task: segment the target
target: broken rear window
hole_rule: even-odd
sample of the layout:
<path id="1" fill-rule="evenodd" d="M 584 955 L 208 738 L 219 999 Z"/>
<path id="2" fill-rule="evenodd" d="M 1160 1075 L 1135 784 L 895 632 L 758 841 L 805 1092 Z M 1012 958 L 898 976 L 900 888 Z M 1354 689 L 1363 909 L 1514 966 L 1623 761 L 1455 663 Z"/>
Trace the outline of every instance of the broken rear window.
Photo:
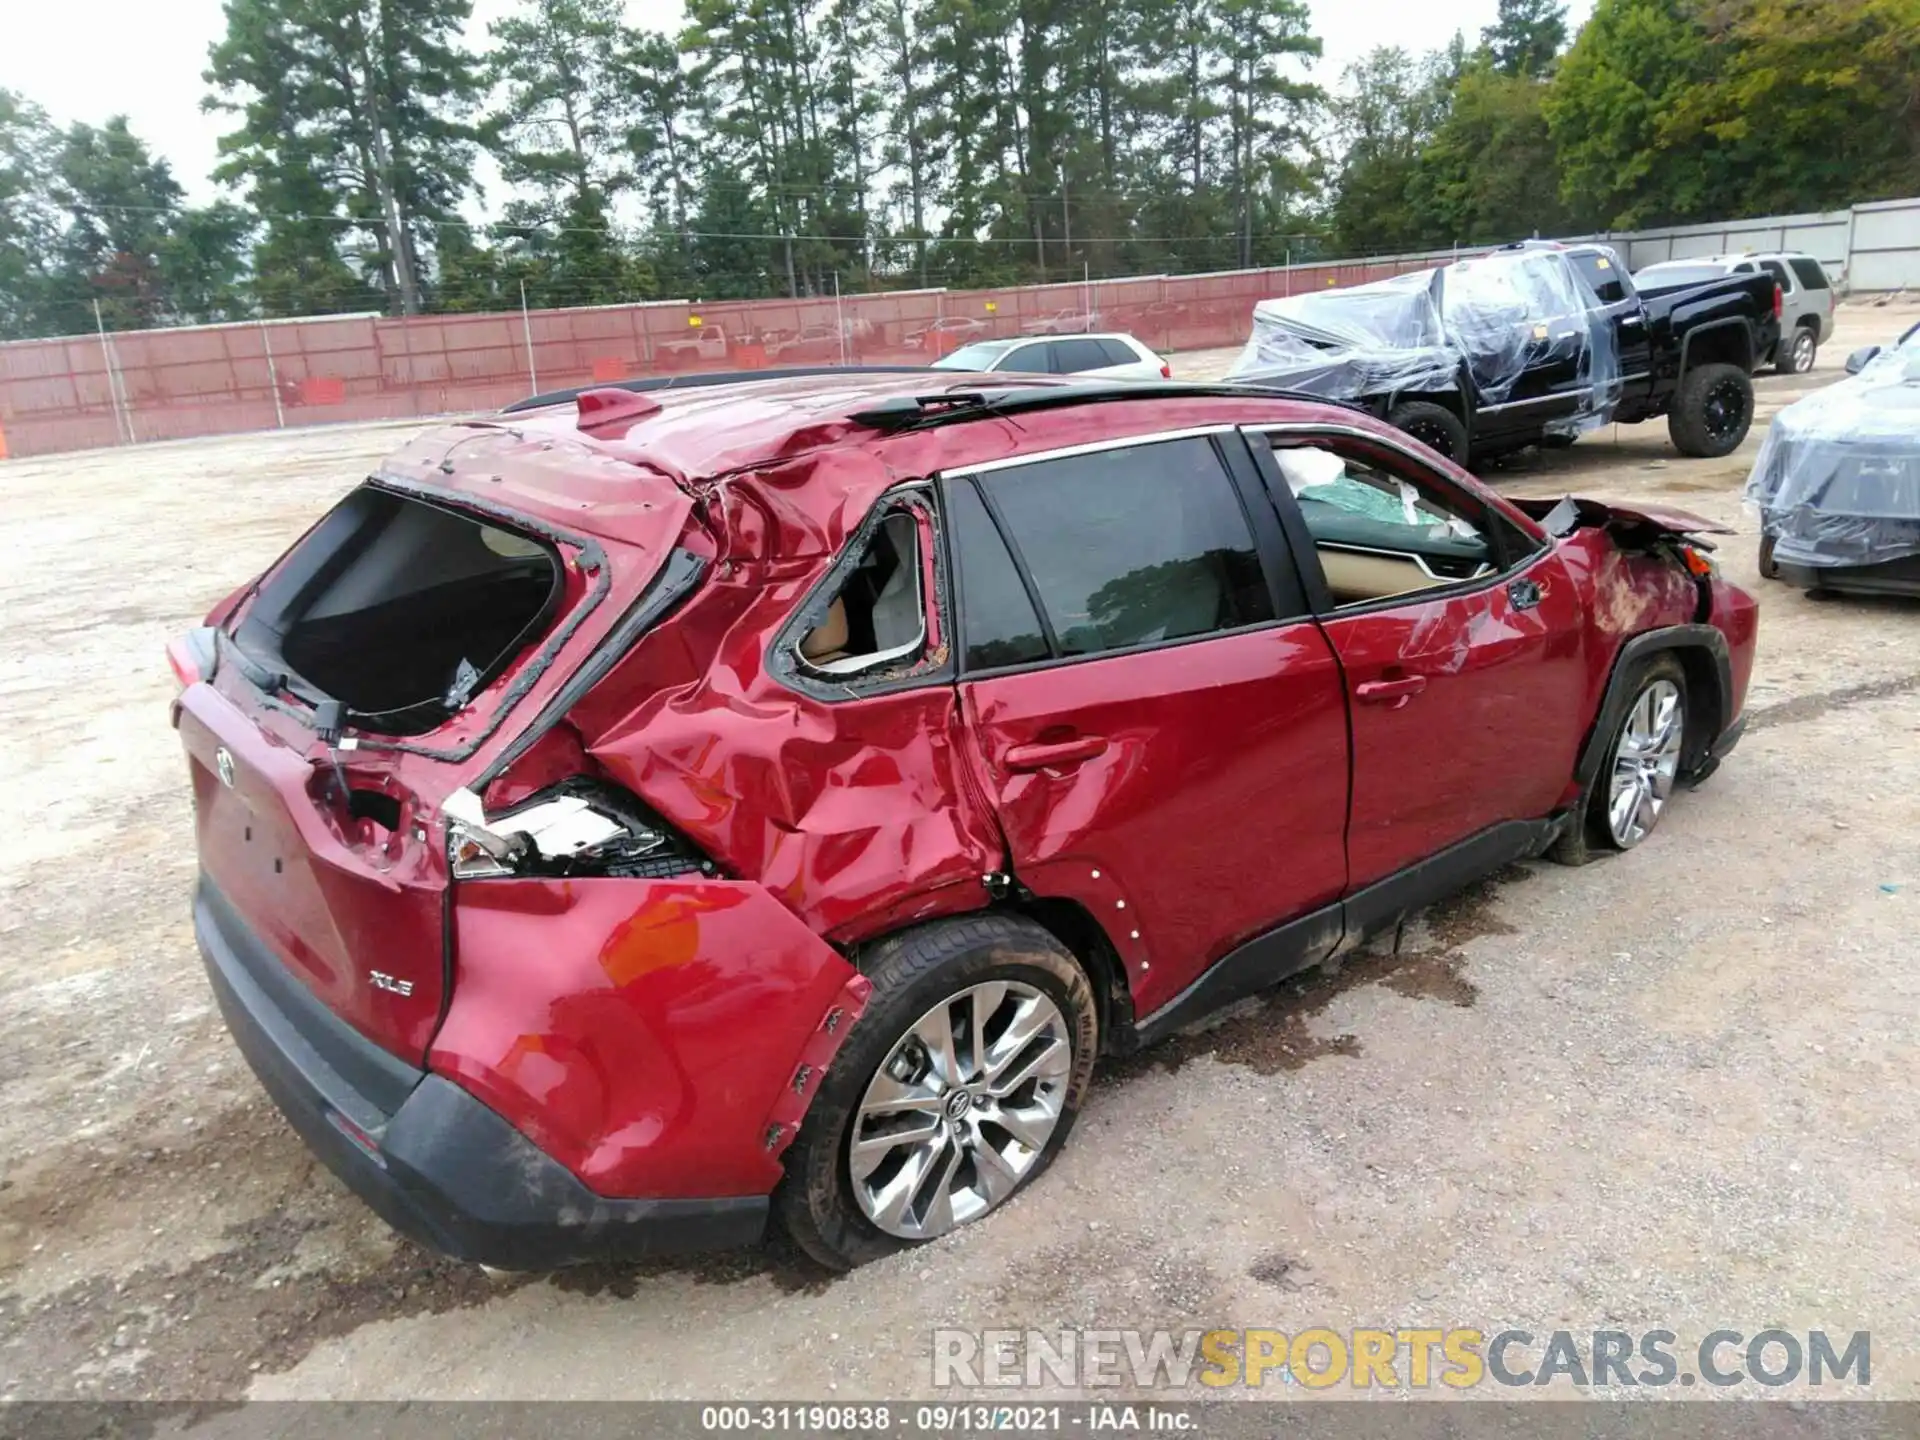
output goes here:
<path id="1" fill-rule="evenodd" d="M 435 729 L 494 681 L 548 627 L 560 596 L 564 577 L 558 557 L 546 543 L 486 519 L 368 485 L 350 495 L 272 572 L 235 634 L 235 643 L 257 662 L 287 674 L 294 691 L 345 703 L 356 726 L 399 736 Z"/>

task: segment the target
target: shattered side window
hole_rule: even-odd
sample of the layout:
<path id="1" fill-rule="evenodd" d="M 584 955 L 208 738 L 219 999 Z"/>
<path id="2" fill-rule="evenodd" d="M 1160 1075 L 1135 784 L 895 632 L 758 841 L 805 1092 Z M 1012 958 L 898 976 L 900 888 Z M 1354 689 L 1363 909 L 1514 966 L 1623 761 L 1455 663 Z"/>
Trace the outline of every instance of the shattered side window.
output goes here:
<path id="1" fill-rule="evenodd" d="M 1488 576 L 1497 570 L 1500 554 L 1481 507 L 1456 506 L 1426 491 L 1372 458 L 1343 453 L 1329 444 L 1275 447 L 1274 459 L 1295 498 L 1312 539 L 1330 594 L 1337 607 L 1365 604 Z"/>
<path id="2" fill-rule="evenodd" d="M 800 637 L 795 648 L 805 669 L 827 676 L 852 676 L 887 667 L 909 667 L 926 649 L 928 631 L 918 521 L 912 510 L 900 508 L 887 515 L 871 535 L 860 558 L 838 587 L 823 616 Z"/>

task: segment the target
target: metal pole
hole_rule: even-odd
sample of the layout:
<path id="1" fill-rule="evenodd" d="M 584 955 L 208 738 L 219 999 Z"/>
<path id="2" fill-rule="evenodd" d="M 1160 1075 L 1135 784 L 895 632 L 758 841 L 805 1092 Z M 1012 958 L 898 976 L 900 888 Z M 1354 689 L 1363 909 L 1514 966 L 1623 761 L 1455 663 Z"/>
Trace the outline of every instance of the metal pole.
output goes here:
<path id="1" fill-rule="evenodd" d="M 848 364 L 847 347 L 847 335 L 841 296 L 841 290 L 837 268 L 833 273 L 836 325 L 839 332 L 839 343 L 840 362 L 843 367 Z"/>
<path id="2" fill-rule="evenodd" d="M 1061 175 L 1063 216 L 1063 252 L 1070 262 L 1071 244 L 1070 204 L 1068 190 L 1068 179 L 1064 168 Z"/>
<path id="3" fill-rule="evenodd" d="M 277 370 L 270 343 L 269 333 L 263 318 L 260 323 L 260 330 L 269 376 L 276 414 L 277 428 L 285 429 L 284 410 L 278 385 Z"/>
<path id="4" fill-rule="evenodd" d="M 118 384 L 110 345 L 107 336 L 98 299 L 94 298 L 92 303 L 105 371 L 116 422 L 116 439 L 131 442 L 131 425 L 123 413 L 121 396 Z"/>
<path id="5" fill-rule="evenodd" d="M 1285 264 L 1283 272 L 1283 296 L 1290 296 L 1291 290 L 1291 248 L 1289 243 L 1285 250 Z"/>
<path id="6" fill-rule="evenodd" d="M 539 390 L 530 325 L 526 293 L 525 283 L 522 279 L 519 284 L 523 323 L 523 334 L 531 386 L 530 394 L 537 394 Z"/>
<path id="7" fill-rule="evenodd" d="M 1092 296 L 1090 285 L 1090 268 L 1088 262 L 1083 261 L 1083 333 L 1091 333 L 1093 326 Z"/>

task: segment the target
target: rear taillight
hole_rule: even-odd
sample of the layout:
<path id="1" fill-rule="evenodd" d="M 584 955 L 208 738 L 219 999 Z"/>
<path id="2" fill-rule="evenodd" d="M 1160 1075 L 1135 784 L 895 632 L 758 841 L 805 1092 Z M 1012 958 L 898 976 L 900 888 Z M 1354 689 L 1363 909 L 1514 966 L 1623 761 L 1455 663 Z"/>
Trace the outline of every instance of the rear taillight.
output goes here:
<path id="1" fill-rule="evenodd" d="M 1160 368 L 1160 373 L 1164 379 L 1171 379 L 1171 368 L 1169 363 L 1163 361 Z"/>
<path id="2" fill-rule="evenodd" d="M 1773 316 L 1777 321 L 1783 317 L 1783 292 L 1781 286 L 1776 284 L 1773 291 Z"/>
<path id="3" fill-rule="evenodd" d="M 1678 549 L 1684 564 L 1691 575 L 1697 579 L 1710 580 L 1719 574 L 1717 563 L 1703 548 L 1693 544 L 1682 544 Z"/>
<path id="4" fill-rule="evenodd" d="M 200 627 L 169 642 L 166 648 L 167 661 L 179 687 L 183 691 L 195 684 L 212 680 L 218 663 L 217 632 L 211 627 Z"/>
<path id="5" fill-rule="evenodd" d="M 480 797 L 465 787 L 450 794 L 441 805 L 446 824 L 449 869 L 457 880 L 510 876 L 656 878 L 715 873 L 716 866 L 626 791 L 603 781 L 582 776 L 563 781 L 496 816 L 487 816 Z"/>

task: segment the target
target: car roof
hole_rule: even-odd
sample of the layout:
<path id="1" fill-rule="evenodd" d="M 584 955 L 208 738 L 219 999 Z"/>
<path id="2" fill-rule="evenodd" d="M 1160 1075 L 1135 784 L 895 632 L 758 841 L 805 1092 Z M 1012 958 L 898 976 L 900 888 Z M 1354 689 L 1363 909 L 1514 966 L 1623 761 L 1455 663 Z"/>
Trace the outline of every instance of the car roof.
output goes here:
<path id="1" fill-rule="evenodd" d="M 1646 270 L 1685 266 L 1716 265 L 1732 265 L 1744 262 L 1754 262 L 1771 259 L 1786 260 L 1805 258 L 1811 259 L 1816 258 L 1805 252 L 1772 250 L 1764 251 L 1716 254 L 1711 256 L 1691 257 L 1657 262 L 1642 268 Z"/>
<path id="2" fill-rule="evenodd" d="M 545 403 L 428 430 L 386 463 L 384 472 L 613 539 L 623 539 L 649 505 L 647 482 L 698 485 L 719 480 L 749 492 L 779 534 L 778 552 L 793 557 L 836 549 L 882 492 L 934 472 L 1075 446 L 1203 427 L 1313 421 L 1363 428 L 1389 439 L 1394 431 L 1349 407 L 1258 386 L 1076 380 L 1072 377 L 829 369 L 764 377 L 679 377 L 678 383 L 637 382 L 535 398 Z M 582 431 L 576 395 L 591 394 L 608 407 L 606 421 Z"/>

